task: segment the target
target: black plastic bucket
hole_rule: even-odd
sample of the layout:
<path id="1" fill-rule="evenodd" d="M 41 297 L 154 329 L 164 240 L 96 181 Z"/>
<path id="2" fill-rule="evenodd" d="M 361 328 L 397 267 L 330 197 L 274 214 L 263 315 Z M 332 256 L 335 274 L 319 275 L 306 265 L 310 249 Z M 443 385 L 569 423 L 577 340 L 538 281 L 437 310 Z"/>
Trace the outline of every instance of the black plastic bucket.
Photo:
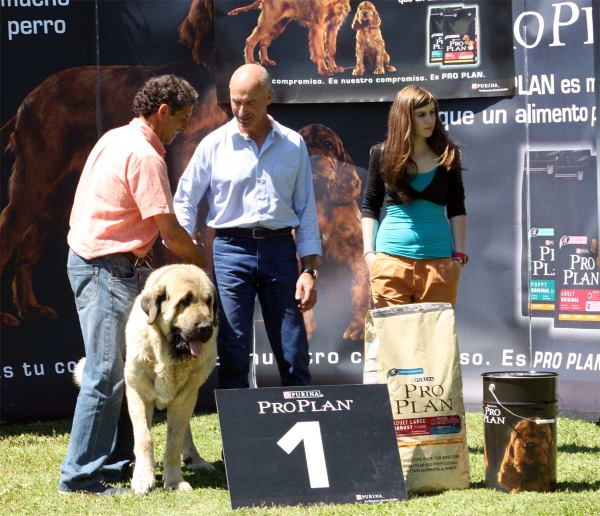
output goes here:
<path id="1" fill-rule="evenodd" d="M 495 372 L 483 373 L 484 434 L 484 452 L 487 486 L 507 492 L 535 491 L 547 492 L 556 490 L 556 456 L 557 372 L 518 371 L 516 372 Z"/>

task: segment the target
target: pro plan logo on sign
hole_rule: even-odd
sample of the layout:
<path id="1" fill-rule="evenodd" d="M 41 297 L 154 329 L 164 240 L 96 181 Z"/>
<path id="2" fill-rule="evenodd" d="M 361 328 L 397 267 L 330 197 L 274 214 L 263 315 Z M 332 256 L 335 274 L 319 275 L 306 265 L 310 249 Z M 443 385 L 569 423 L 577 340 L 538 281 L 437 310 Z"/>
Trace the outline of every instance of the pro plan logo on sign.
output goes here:
<path id="1" fill-rule="evenodd" d="M 322 398 L 323 396 L 320 390 L 312 390 L 308 391 L 283 391 L 283 399 L 303 399 Z"/>

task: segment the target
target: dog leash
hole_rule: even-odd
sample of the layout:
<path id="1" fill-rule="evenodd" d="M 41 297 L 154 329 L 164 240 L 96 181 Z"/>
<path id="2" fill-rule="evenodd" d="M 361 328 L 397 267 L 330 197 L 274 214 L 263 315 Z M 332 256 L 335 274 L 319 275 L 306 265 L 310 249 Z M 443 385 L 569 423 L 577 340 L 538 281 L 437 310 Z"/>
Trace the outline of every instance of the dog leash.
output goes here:
<path id="1" fill-rule="evenodd" d="M 491 383 L 488 387 L 488 389 L 500 407 L 504 410 L 516 417 L 520 419 L 527 420 L 535 423 L 536 424 L 554 423 L 556 422 L 555 418 L 547 419 L 531 419 L 514 413 L 504 406 L 498 399 L 495 393 L 495 384 Z M 509 420 L 509 425 L 515 430 L 511 423 Z"/>

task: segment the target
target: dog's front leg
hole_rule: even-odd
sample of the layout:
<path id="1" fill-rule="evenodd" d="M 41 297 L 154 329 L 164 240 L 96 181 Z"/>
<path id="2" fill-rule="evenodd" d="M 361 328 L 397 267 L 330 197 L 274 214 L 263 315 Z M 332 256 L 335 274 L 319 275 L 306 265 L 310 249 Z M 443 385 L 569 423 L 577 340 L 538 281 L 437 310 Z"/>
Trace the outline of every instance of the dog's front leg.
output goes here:
<path id="1" fill-rule="evenodd" d="M 142 494 L 147 494 L 154 488 L 156 483 L 155 476 L 155 465 L 154 450 L 151 432 L 151 428 L 154 405 L 152 401 L 148 400 L 144 400 L 140 393 L 130 386 L 126 380 L 126 389 L 128 408 L 133 427 L 134 435 L 134 444 L 135 464 L 134 471 L 131 483 L 131 487 L 135 493 Z"/>
<path id="2" fill-rule="evenodd" d="M 189 491 L 193 489 L 190 484 L 183 479 L 181 467 L 181 459 L 184 440 L 186 432 L 189 428 L 189 422 L 192 417 L 197 395 L 188 395 L 186 399 L 173 401 L 167 408 L 167 440 L 163 463 L 164 489 L 169 490 Z"/>
<path id="3" fill-rule="evenodd" d="M 357 76 L 362 76 L 365 71 L 364 61 L 365 55 L 365 46 L 361 40 L 357 32 L 356 45 L 356 65 L 353 70 L 352 75 Z"/>
<path id="4" fill-rule="evenodd" d="M 376 50 L 375 61 L 375 67 L 374 74 L 383 74 L 385 73 L 384 64 L 384 52 L 381 48 L 377 48 Z"/>

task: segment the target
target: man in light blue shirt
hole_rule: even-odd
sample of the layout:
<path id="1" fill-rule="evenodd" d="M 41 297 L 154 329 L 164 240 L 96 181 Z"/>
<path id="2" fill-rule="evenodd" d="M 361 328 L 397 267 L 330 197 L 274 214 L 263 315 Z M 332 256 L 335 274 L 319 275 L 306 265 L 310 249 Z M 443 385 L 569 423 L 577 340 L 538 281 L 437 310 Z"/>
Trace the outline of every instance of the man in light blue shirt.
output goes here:
<path id="1" fill-rule="evenodd" d="M 203 139 L 180 180 L 174 201 L 175 214 L 180 223 L 191 235 L 194 230 L 198 204 L 205 195 L 209 206 L 207 224 L 217 230 L 213 248 L 214 274 L 220 302 L 218 348 L 220 361 L 219 388 L 243 388 L 249 386 L 248 379 L 255 296 L 260 301 L 267 334 L 277 362 L 283 386 L 310 385 L 308 343 L 302 313 L 311 309 L 317 301 L 315 282 L 317 275 L 316 267 L 321 248 L 311 171 L 305 143 L 299 134 L 279 124 L 267 114 L 267 107 L 272 101 L 271 79 L 263 66 L 248 63 L 235 71 L 230 82 L 230 96 L 234 119 Z M 302 272 L 298 268 L 296 251 L 302 261 Z"/>

